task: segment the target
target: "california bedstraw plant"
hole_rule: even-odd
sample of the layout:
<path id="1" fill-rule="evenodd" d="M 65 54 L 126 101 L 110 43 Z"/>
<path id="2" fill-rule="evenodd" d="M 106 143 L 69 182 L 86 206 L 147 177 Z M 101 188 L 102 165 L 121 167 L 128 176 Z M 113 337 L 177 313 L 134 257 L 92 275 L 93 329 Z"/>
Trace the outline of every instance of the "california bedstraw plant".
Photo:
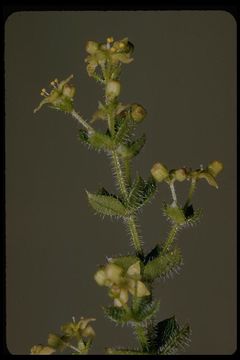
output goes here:
<path id="1" fill-rule="evenodd" d="M 53 88 L 49 93 L 43 88 L 40 94 L 45 97 L 34 112 L 38 111 L 43 105 L 48 105 L 54 109 L 61 110 L 77 119 L 81 126 L 78 135 L 80 141 L 91 149 L 101 151 L 110 157 L 112 169 L 118 192 L 114 194 L 109 193 L 104 187 L 93 193 L 87 192 L 88 200 L 94 211 L 103 216 L 108 216 L 120 218 L 126 226 L 130 235 L 130 240 L 134 247 L 134 252 L 130 255 L 108 258 L 108 262 L 97 269 L 94 278 L 98 285 L 107 288 L 111 304 L 103 308 L 105 315 L 116 324 L 131 325 L 138 342 L 138 347 L 131 349 L 109 347 L 105 349 L 107 354 L 149 354 L 165 355 L 174 353 L 188 344 L 190 336 L 190 328 L 188 324 L 180 325 L 174 316 L 160 321 L 155 318 L 159 307 L 159 301 L 154 299 L 153 292 L 155 281 L 165 277 L 179 269 L 182 264 L 182 253 L 174 241 L 177 233 L 187 226 L 197 224 L 202 211 L 193 207 L 192 198 L 200 179 L 204 179 L 213 187 L 217 188 L 216 177 L 223 167 L 219 161 L 213 161 L 207 167 L 194 170 L 185 167 L 169 170 L 164 164 L 157 162 L 152 166 L 148 179 L 144 179 L 139 175 L 133 175 L 131 169 L 132 162 L 144 146 L 146 139 L 144 133 L 140 138 L 135 138 L 135 130 L 146 117 L 146 110 L 139 104 L 124 104 L 119 101 L 119 97 L 121 90 L 120 75 L 123 64 L 131 64 L 134 46 L 127 38 L 115 42 L 111 36 L 105 43 L 89 41 L 86 46 L 87 55 L 86 62 L 88 75 L 96 80 L 104 88 L 104 100 L 98 103 L 98 108 L 90 122 L 85 121 L 74 108 L 75 87 L 70 84 L 73 75 L 60 82 L 56 79 L 51 82 Z M 163 204 L 162 209 L 163 213 L 170 222 L 171 227 L 165 241 L 157 245 L 148 253 L 144 253 L 143 240 L 137 220 L 138 211 L 155 195 L 157 188 L 157 183 L 167 182 L 172 196 L 172 202 Z M 90 350 L 95 333 L 90 323 L 96 319 L 81 319 L 77 322 L 73 321 L 61 327 L 62 334 L 49 334 L 48 346 L 38 345 L 31 348 L 31 354 L 50 354 L 58 350 L 70 349 L 75 354 L 87 354 Z M 174 184 L 182 181 L 189 181 L 189 191 L 183 206 L 178 202 Z M 101 120 L 106 124 L 104 133 L 96 129 L 92 126 L 97 120 Z"/>

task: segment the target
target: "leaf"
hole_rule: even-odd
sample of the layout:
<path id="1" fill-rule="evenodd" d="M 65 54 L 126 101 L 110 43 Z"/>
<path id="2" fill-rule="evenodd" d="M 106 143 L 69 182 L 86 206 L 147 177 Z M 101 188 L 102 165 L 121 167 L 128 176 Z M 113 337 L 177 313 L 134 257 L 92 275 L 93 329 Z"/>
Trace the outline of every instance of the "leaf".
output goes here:
<path id="1" fill-rule="evenodd" d="M 131 157 L 134 157 L 139 154 L 139 153 L 145 144 L 146 140 L 146 136 L 144 133 L 140 138 L 130 144 L 129 148 L 131 153 Z"/>
<path id="2" fill-rule="evenodd" d="M 197 209 L 196 211 L 194 210 L 192 205 L 190 205 L 184 208 L 183 209 L 185 215 L 186 221 L 185 220 L 185 225 L 192 225 L 192 226 L 198 223 L 202 215 L 202 209 Z"/>
<path id="3" fill-rule="evenodd" d="M 152 281 L 158 277 L 162 277 L 175 270 L 182 264 L 182 256 L 179 248 L 175 248 L 174 250 L 163 254 L 160 253 L 160 255 L 151 261 L 146 264 L 143 271 L 143 278 L 149 281 Z"/>
<path id="4" fill-rule="evenodd" d="M 136 298 L 136 301 L 132 310 L 132 314 L 134 321 L 139 322 L 141 322 L 149 320 L 154 316 L 159 309 L 160 303 L 159 301 L 150 301 L 146 299 Z"/>
<path id="5" fill-rule="evenodd" d="M 128 117 L 126 117 L 124 118 L 119 120 L 116 125 L 116 133 L 114 139 L 117 144 L 119 144 L 125 141 L 130 132 L 132 128 L 131 124 L 129 121 Z"/>
<path id="6" fill-rule="evenodd" d="M 92 145 L 95 149 L 99 150 L 103 149 L 104 150 L 112 150 L 116 148 L 115 143 L 111 137 L 105 134 L 96 131 L 88 137 L 88 141 L 90 145 Z"/>
<path id="7" fill-rule="evenodd" d="M 121 257 L 111 259 L 111 263 L 112 262 L 117 265 L 124 269 L 125 273 L 128 269 L 128 268 L 139 260 L 136 256 L 132 256 L 128 255 L 130 256 L 119 256 Z"/>
<path id="8" fill-rule="evenodd" d="M 118 216 L 123 216 L 121 217 L 127 216 L 128 212 L 127 210 L 121 201 L 115 197 L 114 197 L 110 195 L 102 195 L 94 194 L 87 192 L 88 199 L 90 204 L 93 208 L 95 210 L 99 213 L 103 215 Z"/>
<path id="9" fill-rule="evenodd" d="M 173 223 L 177 223 L 175 224 L 181 225 L 185 224 L 186 219 L 185 216 L 183 209 L 177 206 L 173 206 L 166 204 L 163 205 L 163 209 L 164 215 Z"/>
<path id="10" fill-rule="evenodd" d="M 85 144 L 90 145 L 88 139 L 88 132 L 86 130 L 80 129 L 78 132 L 78 136 L 79 140 Z"/>
<path id="11" fill-rule="evenodd" d="M 152 347 L 154 347 L 155 351 L 157 351 L 166 344 L 176 329 L 177 330 L 179 328 L 174 316 L 172 317 L 159 322 L 154 328 L 155 336 L 152 340 Z"/>
<path id="12" fill-rule="evenodd" d="M 137 177 L 133 183 L 131 189 L 129 193 L 128 202 L 130 210 L 131 209 L 137 210 L 148 202 L 154 194 L 156 190 L 156 183 L 152 176 L 146 181 L 145 181 L 139 176 L 137 176 Z"/>
<path id="13" fill-rule="evenodd" d="M 160 347 L 158 354 L 161 355 L 168 355 L 175 354 L 179 348 L 183 349 L 187 346 L 189 345 L 190 341 L 191 330 L 189 325 L 185 324 L 184 326 L 180 328 L 179 326 L 175 329 L 172 332 L 166 341 L 164 345 Z"/>
<path id="14" fill-rule="evenodd" d="M 161 249 L 160 245 L 158 244 L 145 256 L 144 261 L 145 266 L 148 262 L 153 260 L 160 255 Z"/>
<path id="15" fill-rule="evenodd" d="M 80 129 L 78 133 L 78 137 L 81 142 L 87 145 L 96 150 L 102 150 L 109 151 L 115 149 L 115 143 L 113 139 L 108 135 L 110 134 L 105 134 L 95 131 L 93 134 L 89 135 L 89 134 L 86 130 Z"/>
<path id="16" fill-rule="evenodd" d="M 103 307 L 103 310 L 105 314 L 109 319 L 118 324 L 124 324 L 131 320 L 131 311 L 128 311 L 123 308 L 111 306 L 109 307 Z"/>

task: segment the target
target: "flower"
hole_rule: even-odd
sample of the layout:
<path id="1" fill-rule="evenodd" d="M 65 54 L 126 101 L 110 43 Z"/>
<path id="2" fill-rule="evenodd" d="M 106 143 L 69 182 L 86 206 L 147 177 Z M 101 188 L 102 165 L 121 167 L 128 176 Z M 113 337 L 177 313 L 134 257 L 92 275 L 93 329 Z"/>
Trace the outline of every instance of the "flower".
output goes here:
<path id="1" fill-rule="evenodd" d="M 73 77 L 73 75 L 70 75 L 67 79 L 60 82 L 58 82 L 58 79 L 53 80 L 50 84 L 53 88 L 49 94 L 43 87 L 40 94 L 45 98 L 40 102 L 40 103 L 38 107 L 34 109 L 34 113 L 35 113 L 39 110 L 40 110 L 43 105 L 47 104 L 54 108 L 67 112 L 71 112 L 73 108 L 73 98 L 75 94 L 75 87 L 72 87 L 74 86 L 68 84 L 69 82 Z"/>
<path id="2" fill-rule="evenodd" d="M 152 176 L 153 176 L 156 181 L 161 182 L 165 180 L 169 177 L 169 172 L 166 166 L 160 163 L 155 163 L 152 168 L 151 171 Z"/>
<path id="3" fill-rule="evenodd" d="M 141 280 L 141 275 L 140 262 L 138 261 L 131 265 L 124 274 L 124 269 L 113 262 L 108 264 L 104 267 L 100 268 L 96 273 L 94 277 L 96 282 L 101 286 L 105 286 L 110 288 L 109 292 L 109 296 L 114 299 L 114 306 L 121 307 L 127 304 L 129 297 L 129 293 L 134 296 L 139 297 L 149 296 L 150 292 L 145 285 Z"/>
<path id="4" fill-rule="evenodd" d="M 215 178 L 223 169 L 223 165 L 221 162 L 217 161 L 213 161 L 205 168 L 207 169 L 198 169 L 194 171 L 191 173 L 191 177 L 196 180 L 203 179 L 205 179 L 208 183 L 209 185 L 213 186 L 218 189 L 218 185 L 216 180 Z"/>
<path id="5" fill-rule="evenodd" d="M 31 355 L 49 355 L 55 352 L 56 350 L 49 346 L 38 345 L 34 345 L 31 349 L 30 351 Z"/>
<path id="6" fill-rule="evenodd" d="M 98 43 L 94 41 L 88 41 L 86 45 L 86 49 L 88 56 L 84 59 L 87 64 L 87 70 L 89 77 L 94 76 L 96 69 L 98 65 L 104 69 L 106 64 L 110 63 L 116 68 L 121 63 L 125 63 L 127 64 L 132 62 L 133 60 L 132 56 L 134 48 L 133 44 L 128 41 L 128 38 L 125 38 L 119 41 L 114 41 L 113 37 L 108 37 L 106 43 Z"/>
<path id="7" fill-rule="evenodd" d="M 63 333 L 67 336 L 72 337 L 76 336 L 79 337 L 93 337 L 95 336 L 95 332 L 91 325 L 89 325 L 89 323 L 96 320 L 97 319 L 91 318 L 86 318 L 81 317 L 79 322 L 72 322 L 62 325 L 61 329 Z"/>

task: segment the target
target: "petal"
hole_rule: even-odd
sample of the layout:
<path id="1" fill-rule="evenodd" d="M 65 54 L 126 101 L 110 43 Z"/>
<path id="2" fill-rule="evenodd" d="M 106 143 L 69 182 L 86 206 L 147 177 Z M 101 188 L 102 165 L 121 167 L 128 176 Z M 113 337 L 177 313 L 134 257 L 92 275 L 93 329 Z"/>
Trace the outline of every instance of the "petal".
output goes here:
<path id="1" fill-rule="evenodd" d="M 120 300 L 122 304 L 126 304 L 128 301 L 128 293 L 127 289 L 121 289 L 119 299 Z"/>
<path id="2" fill-rule="evenodd" d="M 87 319 L 82 318 L 79 322 L 78 324 L 80 329 L 83 330 L 87 327 L 88 323 L 97 320 L 94 318 L 85 318 Z"/>
<path id="3" fill-rule="evenodd" d="M 73 74 L 71 74 L 67 79 L 60 82 L 58 86 L 58 90 L 61 91 L 62 91 L 63 88 L 65 84 L 66 84 L 73 78 Z"/>
<path id="4" fill-rule="evenodd" d="M 93 337 L 95 336 L 95 332 L 93 328 L 92 329 L 92 325 L 91 327 L 90 325 L 86 327 L 82 332 L 82 336 L 87 337 Z"/>
<path id="5" fill-rule="evenodd" d="M 137 261 L 137 262 L 130 266 L 127 271 L 127 275 L 132 278 L 137 279 L 135 278 L 140 278 L 140 261 Z"/>
<path id="6" fill-rule="evenodd" d="M 120 267 L 114 264 L 110 263 L 109 265 L 108 263 L 105 269 L 106 276 L 108 280 L 112 281 L 113 283 L 118 284 L 121 280 L 121 275 L 123 271 L 124 270 Z"/>
<path id="7" fill-rule="evenodd" d="M 149 290 L 147 288 L 143 282 L 139 281 L 137 281 L 137 283 L 136 296 L 139 297 L 149 296 L 150 294 Z"/>
<path id="8" fill-rule="evenodd" d="M 119 299 L 117 298 L 115 298 L 114 301 L 114 306 L 118 307 L 122 307 L 123 305 Z"/>
<path id="9" fill-rule="evenodd" d="M 209 185 L 213 186 L 218 189 L 218 185 L 215 179 L 210 173 L 206 171 L 201 171 L 203 172 L 200 172 L 197 176 L 198 179 L 204 178 L 209 184 Z"/>
<path id="10" fill-rule="evenodd" d="M 103 286 L 105 285 L 106 277 L 105 271 L 103 269 L 99 269 L 101 270 L 98 270 L 94 276 L 94 278 L 98 285 Z"/>

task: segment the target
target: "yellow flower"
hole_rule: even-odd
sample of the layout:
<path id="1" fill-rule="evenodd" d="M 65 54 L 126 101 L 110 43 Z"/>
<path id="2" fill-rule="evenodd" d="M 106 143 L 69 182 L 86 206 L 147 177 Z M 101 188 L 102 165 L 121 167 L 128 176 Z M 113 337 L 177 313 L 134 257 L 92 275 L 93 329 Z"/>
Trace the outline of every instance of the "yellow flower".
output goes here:
<path id="1" fill-rule="evenodd" d="M 30 351 L 31 355 L 49 355 L 55 352 L 56 350 L 51 347 L 47 346 L 39 345 L 34 345 L 31 349 Z"/>
<path id="2" fill-rule="evenodd" d="M 161 182 L 165 180 L 169 177 L 169 172 L 166 166 L 160 163 L 155 163 L 152 168 L 151 171 L 152 176 L 153 176 L 156 181 Z"/>
<path id="3" fill-rule="evenodd" d="M 145 285 L 141 280 L 141 274 L 140 261 L 138 261 L 129 267 L 125 273 L 123 269 L 119 266 L 113 263 L 108 264 L 103 268 L 99 269 L 96 273 L 94 277 L 96 282 L 101 286 L 105 286 L 110 288 L 109 292 L 109 296 L 114 299 L 114 306 L 121 307 L 127 304 L 129 297 L 128 293 L 134 296 L 139 297 L 149 296 L 150 292 Z"/>
<path id="4" fill-rule="evenodd" d="M 97 320 L 93 318 L 86 318 L 81 317 L 79 322 L 72 322 L 62 325 L 61 329 L 63 333 L 70 337 L 78 336 L 83 337 L 91 337 L 95 336 L 95 333 L 91 325 L 89 325 L 89 321 L 90 322 Z"/>
<path id="5" fill-rule="evenodd" d="M 48 93 L 45 88 L 41 90 L 41 94 L 44 98 L 40 103 L 38 107 L 34 109 L 34 113 L 35 113 L 39 110 L 40 110 L 43 105 L 47 104 L 57 109 L 68 112 L 71 112 L 73 108 L 73 98 L 75 94 L 75 87 L 72 86 L 67 83 L 73 78 L 73 75 L 70 75 L 67 79 L 60 82 L 56 79 L 51 82 L 50 84 L 53 88 L 50 93 Z"/>

